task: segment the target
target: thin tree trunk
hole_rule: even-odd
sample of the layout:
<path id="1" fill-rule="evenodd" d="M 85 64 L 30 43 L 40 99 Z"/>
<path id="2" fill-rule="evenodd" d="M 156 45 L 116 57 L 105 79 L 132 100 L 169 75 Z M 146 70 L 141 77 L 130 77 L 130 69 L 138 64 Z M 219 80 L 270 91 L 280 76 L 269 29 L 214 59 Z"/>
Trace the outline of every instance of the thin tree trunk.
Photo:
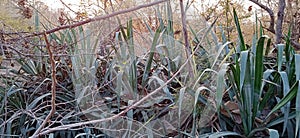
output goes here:
<path id="1" fill-rule="evenodd" d="M 185 46 L 187 50 L 187 54 L 188 56 L 191 52 L 191 50 L 188 39 L 188 35 L 186 21 L 186 15 L 183 4 L 183 0 L 180 0 L 180 8 L 181 12 L 182 24 L 183 34 L 184 36 Z"/>
<path id="2" fill-rule="evenodd" d="M 180 0 L 180 7 L 181 13 L 182 25 L 183 35 L 185 43 L 185 45 L 186 51 L 185 49 L 187 59 L 188 59 L 191 53 L 192 53 L 188 38 L 187 24 L 186 21 L 186 14 L 183 4 L 183 0 Z M 189 75 L 194 76 L 194 74 L 192 66 L 192 62 L 191 59 L 189 63 L 191 64 L 188 64 L 188 69 L 190 73 Z"/>
<path id="3" fill-rule="evenodd" d="M 279 7 L 277 15 L 276 29 L 275 33 L 276 37 L 276 44 L 278 44 L 282 42 L 281 40 L 282 36 L 282 28 L 284 17 L 284 13 L 285 7 L 286 5 L 285 0 L 279 0 Z"/>

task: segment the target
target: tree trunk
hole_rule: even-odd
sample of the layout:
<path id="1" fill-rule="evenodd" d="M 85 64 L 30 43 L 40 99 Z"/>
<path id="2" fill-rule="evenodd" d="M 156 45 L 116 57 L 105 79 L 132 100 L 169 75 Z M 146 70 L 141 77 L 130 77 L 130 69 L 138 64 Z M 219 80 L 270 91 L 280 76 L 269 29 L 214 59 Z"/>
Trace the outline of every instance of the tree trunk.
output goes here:
<path id="1" fill-rule="evenodd" d="M 282 36 L 282 26 L 284 18 L 284 13 L 285 7 L 286 5 L 285 0 L 279 0 L 279 7 L 277 15 L 276 29 L 275 33 L 276 37 L 276 44 L 278 44 L 282 42 L 281 40 Z"/>

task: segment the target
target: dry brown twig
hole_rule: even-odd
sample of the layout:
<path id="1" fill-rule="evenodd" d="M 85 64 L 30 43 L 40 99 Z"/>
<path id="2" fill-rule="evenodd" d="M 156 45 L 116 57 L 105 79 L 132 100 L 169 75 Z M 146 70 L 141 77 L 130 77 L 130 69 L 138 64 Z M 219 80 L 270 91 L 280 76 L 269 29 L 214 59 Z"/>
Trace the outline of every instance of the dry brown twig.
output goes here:
<path id="1" fill-rule="evenodd" d="M 31 137 L 34 138 L 39 137 L 39 134 L 42 129 L 43 129 L 47 122 L 48 122 L 55 112 L 56 108 L 55 109 L 56 103 L 55 105 L 56 95 L 56 82 L 57 84 L 56 75 L 55 62 L 53 54 L 51 49 L 50 42 L 48 40 L 46 33 L 43 34 L 45 39 L 46 45 L 46 49 L 48 50 L 51 68 L 51 76 L 52 80 L 51 93 L 52 96 L 51 101 L 51 108 L 50 112 L 47 116 L 43 122 Z"/>

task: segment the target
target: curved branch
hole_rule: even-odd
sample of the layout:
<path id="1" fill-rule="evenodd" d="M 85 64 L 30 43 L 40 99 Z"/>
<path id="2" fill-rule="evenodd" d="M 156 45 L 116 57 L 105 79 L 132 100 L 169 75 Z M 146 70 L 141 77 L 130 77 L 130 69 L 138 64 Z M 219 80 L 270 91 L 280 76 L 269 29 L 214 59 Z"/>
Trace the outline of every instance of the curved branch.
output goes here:
<path id="1" fill-rule="evenodd" d="M 298 41 L 292 40 L 291 41 L 292 46 L 297 50 L 300 50 L 300 43 L 296 42 Z M 269 28 L 263 27 L 263 28 L 272 33 L 275 34 L 275 31 L 273 30 L 269 30 Z M 286 38 L 282 35 L 281 34 L 281 39 L 282 39 Z"/>
<path id="2" fill-rule="evenodd" d="M 292 39 L 291 43 L 296 50 L 300 50 L 300 44 L 297 42 L 293 40 Z"/>
<path id="3" fill-rule="evenodd" d="M 261 8 L 268 12 L 269 15 L 271 20 L 270 23 L 269 29 L 271 32 L 275 32 L 274 25 L 275 27 L 275 16 L 273 10 L 266 6 L 256 0 L 248 0 L 250 1 L 257 5 Z"/>

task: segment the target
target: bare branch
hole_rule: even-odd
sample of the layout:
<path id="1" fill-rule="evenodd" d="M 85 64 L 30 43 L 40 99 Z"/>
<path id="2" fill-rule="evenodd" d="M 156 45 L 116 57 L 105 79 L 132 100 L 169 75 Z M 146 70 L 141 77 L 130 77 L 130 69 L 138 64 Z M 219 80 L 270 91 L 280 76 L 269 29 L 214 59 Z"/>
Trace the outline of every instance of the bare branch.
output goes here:
<path id="1" fill-rule="evenodd" d="M 114 12 L 110 14 L 99 16 L 93 18 L 89 18 L 83 21 L 78 22 L 73 24 L 61 26 L 50 30 L 45 31 L 46 34 L 48 34 L 64 29 L 70 28 L 74 28 L 88 23 L 105 19 L 116 16 L 122 14 L 138 10 L 144 8 L 159 4 L 165 2 L 169 0 L 160 0 L 150 3 L 141 5 L 131 8 L 119 11 Z M 29 37 L 36 36 L 45 34 L 43 33 L 45 32 L 40 32 L 32 35 L 26 36 Z"/>
<path id="2" fill-rule="evenodd" d="M 74 13 L 76 13 L 76 11 L 75 11 L 70 7 L 62 0 L 59 1 L 66 7 L 66 8 Z"/>
<path id="3" fill-rule="evenodd" d="M 291 39 L 291 43 L 293 47 L 297 50 L 300 50 L 300 43 L 296 42 L 298 41 L 292 40 Z M 273 30 L 269 30 L 269 28 L 263 27 L 263 28 L 272 33 L 275 34 L 275 31 Z M 284 39 L 284 37 L 285 36 L 281 35 L 281 39 Z"/>
<path id="4" fill-rule="evenodd" d="M 293 46 L 296 50 L 300 50 L 300 44 L 297 42 L 293 40 L 291 42 Z"/>
<path id="5" fill-rule="evenodd" d="M 55 106 L 56 106 L 55 102 L 56 98 L 56 82 L 57 84 L 56 75 L 55 62 L 54 58 L 50 45 L 50 43 L 47 38 L 46 33 L 44 33 L 44 36 L 46 44 L 46 49 L 48 50 L 51 66 L 52 73 L 51 74 L 52 81 L 51 92 L 52 96 L 51 103 L 51 108 L 50 112 L 47 116 L 43 122 L 31 137 L 34 138 L 39 137 L 39 134 L 42 129 L 43 129 L 46 124 L 50 119 L 55 112 L 56 108 Z"/>
<path id="6" fill-rule="evenodd" d="M 279 3 L 279 8 L 277 16 L 278 16 L 276 27 L 276 32 L 274 28 L 275 23 L 274 18 L 275 18 L 274 13 L 270 8 L 264 5 L 256 0 L 249 0 L 268 12 L 270 16 L 271 20 L 269 28 L 267 28 L 267 30 L 276 35 L 276 44 L 280 43 L 282 38 L 283 40 L 284 38 L 282 34 L 282 24 L 284 16 L 284 10 L 286 5 L 285 0 L 280 0 Z M 295 49 L 300 49 L 300 45 L 297 41 L 291 40 L 291 43 Z M 280 28 L 281 26 L 281 30 Z"/>
<path id="7" fill-rule="evenodd" d="M 186 21 L 186 15 L 183 4 L 183 0 L 180 0 L 180 7 L 181 13 L 182 25 L 182 29 L 185 43 L 186 53 L 187 59 L 188 57 L 191 52 L 191 48 L 189 43 L 188 36 Z M 193 74 L 193 71 L 192 66 L 188 66 L 189 72 Z M 192 65 L 192 63 L 189 64 Z"/>
<path id="8" fill-rule="evenodd" d="M 263 9 L 268 12 L 271 20 L 270 22 L 269 29 L 271 32 L 275 32 L 274 25 L 275 27 L 275 16 L 273 10 L 266 6 L 256 0 L 248 0 L 250 1 L 257 5 Z"/>
<path id="9" fill-rule="evenodd" d="M 183 4 L 183 0 L 180 0 L 180 7 L 181 13 L 182 25 L 183 33 L 184 37 L 185 45 L 186 48 L 188 53 L 189 53 L 191 52 L 189 43 L 188 38 L 187 28 L 186 21 L 186 15 Z"/>

